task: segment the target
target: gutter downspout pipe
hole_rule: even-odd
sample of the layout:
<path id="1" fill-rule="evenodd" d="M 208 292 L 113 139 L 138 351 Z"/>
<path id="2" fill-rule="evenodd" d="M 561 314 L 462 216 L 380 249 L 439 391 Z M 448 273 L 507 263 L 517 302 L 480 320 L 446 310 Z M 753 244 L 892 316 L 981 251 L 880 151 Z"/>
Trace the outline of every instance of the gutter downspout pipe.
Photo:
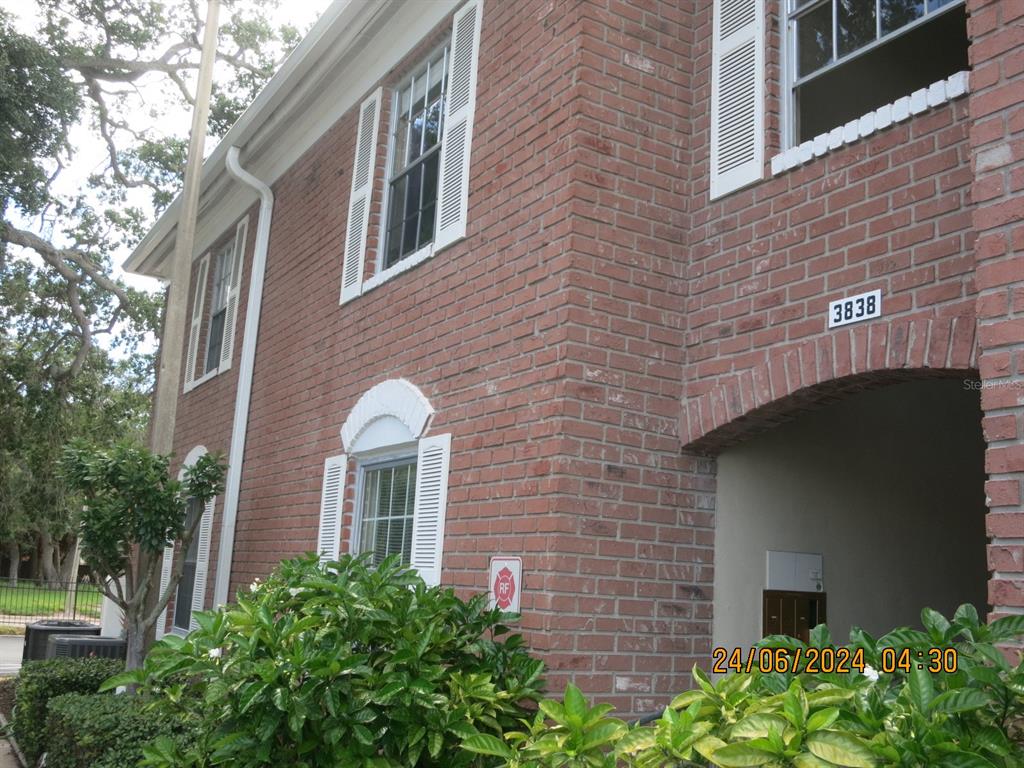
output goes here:
<path id="1" fill-rule="evenodd" d="M 221 526 L 213 601 L 214 607 L 224 605 L 228 599 L 238 505 L 249 414 L 256 349 L 274 198 L 271 187 L 241 167 L 238 146 L 231 146 L 226 153 L 226 167 L 234 177 L 257 192 L 261 198 L 248 295 L 228 462 L 224 508 Z"/>

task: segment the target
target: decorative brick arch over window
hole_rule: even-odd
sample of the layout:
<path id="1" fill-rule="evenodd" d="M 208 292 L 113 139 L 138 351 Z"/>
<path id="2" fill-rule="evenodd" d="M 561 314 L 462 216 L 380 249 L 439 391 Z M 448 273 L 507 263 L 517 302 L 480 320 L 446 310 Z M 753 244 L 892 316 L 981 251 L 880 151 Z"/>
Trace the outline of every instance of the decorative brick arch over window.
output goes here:
<path id="1" fill-rule="evenodd" d="M 684 450 L 714 455 L 750 435 L 835 400 L 844 394 L 913 378 L 963 376 L 976 370 L 975 318 L 967 316 L 885 320 L 842 330 L 798 344 L 768 351 L 767 359 L 751 368 L 721 376 L 708 390 L 683 399 L 679 420 L 679 434 Z"/>
<path id="2" fill-rule="evenodd" d="M 401 423 L 409 432 L 409 439 L 414 440 L 420 437 L 425 431 L 434 411 L 427 399 L 416 386 L 404 379 L 393 379 L 379 383 L 363 394 L 350 413 L 341 430 L 341 435 L 344 448 L 349 453 L 359 450 L 357 444 L 368 428 L 380 419 L 394 419 Z"/>

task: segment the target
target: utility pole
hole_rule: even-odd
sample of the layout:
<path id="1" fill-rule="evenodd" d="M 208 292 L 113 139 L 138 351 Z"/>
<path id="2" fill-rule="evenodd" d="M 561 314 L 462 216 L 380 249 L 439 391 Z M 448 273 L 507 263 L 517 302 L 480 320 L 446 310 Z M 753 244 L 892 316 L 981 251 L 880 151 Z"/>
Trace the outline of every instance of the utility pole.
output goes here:
<path id="1" fill-rule="evenodd" d="M 182 356 L 198 207 L 201 188 L 201 174 L 218 34 L 219 0 L 208 0 L 199 73 L 195 97 L 183 189 L 175 234 L 175 248 L 165 306 L 159 350 L 159 361 L 150 426 L 150 446 L 155 453 L 165 454 L 172 452 L 177 405 L 180 389 Z M 136 551 L 135 558 L 139 574 L 144 573 L 146 563 L 138 561 L 152 556 Z M 147 607 L 152 607 L 157 600 L 159 590 L 151 589 L 147 595 Z M 146 649 L 153 643 L 155 627 L 150 629 L 143 641 Z"/>
<path id="2" fill-rule="evenodd" d="M 218 28 L 219 0 L 208 0 L 199 74 L 194 106 L 184 183 L 175 235 L 175 248 L 166 300 L 159 352 L 159 362 L 150 428 L 150 445 L 155 452 L 166 454 L 172 450 L 177 403 L 180 389 L 182 357 L 195 235 L 205 137 L 207 129 L 214 63 L 216 56 Z"/>

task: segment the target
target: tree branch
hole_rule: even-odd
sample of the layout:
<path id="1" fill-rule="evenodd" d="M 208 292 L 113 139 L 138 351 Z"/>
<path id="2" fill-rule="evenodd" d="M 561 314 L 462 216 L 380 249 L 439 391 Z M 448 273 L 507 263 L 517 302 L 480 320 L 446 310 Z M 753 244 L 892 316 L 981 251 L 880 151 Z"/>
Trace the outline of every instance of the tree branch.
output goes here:
<path id="1" fill-rule="evenodd" d="M 64 262 L 70 262 L 96 285 L 112 294 L 124 305 L 130 305 L 130 298 L 126 290 L 106 275 L 98 265 L 85 253 L 76 249 L 58 248 L 34 233 L 16 228 L 5 218 L 2 222 L 3 227 L 0 231 L 0 241 L 6 242 L 33 250 L 66 278 L 80 281 L 81 277 L 68 268 Z"/>
<path id="2" fill-rule="evenodd" d="M 185 558 L 183 556 L 178 558 L 173 562 L 172 569 L 167 586 L 154 604 L 151 612 L 142 618 L 143 625 L 147 631 L 157 619 L 162 611 L 167 605 L 179 583 L 183 572 Z M 203 512 L 197 516 L 191 527 L 183 532 L 180 542 L 180 552 L 186 553 L 202 521 L 205 510 L 204 504 Z"/>

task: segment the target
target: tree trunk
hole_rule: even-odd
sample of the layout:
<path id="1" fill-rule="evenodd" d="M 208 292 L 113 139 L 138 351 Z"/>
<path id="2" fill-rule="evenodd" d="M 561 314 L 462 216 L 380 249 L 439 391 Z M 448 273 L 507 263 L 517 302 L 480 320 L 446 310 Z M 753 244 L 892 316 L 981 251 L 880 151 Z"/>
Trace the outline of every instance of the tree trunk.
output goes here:
<path id="1" fill-rule="evenodd" d="M 29 551 L 28 579 L 33 580 L 39 580 L 38 565 L 39 561 L 38 552 L 38 541 Z"/>
<path id="2" fill-rule="evenodd" d="M 8 584 L 12 587 L 16 586 L 19 574 L 20 558 L 20 547 L 17 541 L 12 540 L 6 543 L 6 548 L 7 556 L 9 560 L 8 575 Z"/>
<path id="3" fill-rule="evenodd" d="M 126 615 L 125 620 L 127 648 L 126 659 L 126 670 L 130 671 L 141 667 L 145 657 L 145 633 L 142 628 L 138 617 Z"/>
<path id="4" fill-rule="evenodd" d="M 64 553 L 61 563 L 59 577 L 64 584 L 77 581 L 78 569 L 78 556 L 77 537 L 69 536 L 64 541 L 65 545 L 61 548 Z"/>
<path id="5" fill-rule="evenodd" d="M 53 540 L 48 531 L 42 530 L 39 535 L 40 537 L 40 555 L 41 577 L 48 587 L 55 588 L 58 586 L 58 574 L 55 562 L 55 557 L 57 545 Z"/>

